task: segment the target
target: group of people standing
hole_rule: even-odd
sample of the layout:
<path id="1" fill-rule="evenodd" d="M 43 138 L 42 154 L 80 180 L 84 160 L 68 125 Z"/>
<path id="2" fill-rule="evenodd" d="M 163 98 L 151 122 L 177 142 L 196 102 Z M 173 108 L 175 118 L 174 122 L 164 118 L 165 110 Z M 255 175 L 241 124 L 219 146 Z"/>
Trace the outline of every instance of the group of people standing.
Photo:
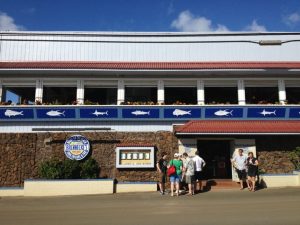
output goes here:
<path id="1" fill-rule="evenodd" d="M 188 192 L 187 195 L 194 195 L 198 191 L 202 191 L 202 184 L 201 179 L 203 179 L 202 173 L 203 169 L 206 164 L 204 160 L 199 156 L 199 151 L 196 151 L 194 157 L 190 158 L 187 153 L 180 154 L 175 152 L 173 159 L 168 162 L 167 159 L 167 154 L 163 152 L 160 159 L 157 163 L 156 166 L 158 173 L 159 180 L 158 181 L 160 192 L 163 196 L 166 192 L 165 186 L 167 179 L 167 170 L 172 166 L 175 168 L 174 173 L 170 174 L 169 175 L 171 186 L 170 185 L 171 192 L 171 196 L 179 196 L 179 191 L 182 185 L 182 184 L 186 184 L 188 188 Z M 258 171 L 258 160 L 254 156 L 252 152 L 249 152 L 247 156 L 243 154 L 243 149 L 239 149 L 238 154 L 234 156 L 231 160 L 232 164 L 236 171 L 238 175 L 241 187 L 240 188 L 242 191 L 244 188 L 244 182 L 246 182 L 247 186 L 250 191 L 255 191 L 255 186 L 256 178 Z"/>
<path id="2" fill-rule="evenodd" d="M 235 155 L 231 161 L 238 175 L 238 177 L 240 181 L 240 189 L 243 190 L 244 188 L 244 183 L 245 181 L 249 190 L 250 191 L 255 191 L 255 187 L 256 177 L 258 173 L 258 162 L 257 158 L 255 158 L 252 152 L 249 152 L 247 156 L 243 154 L 243 149 L 239 149 L 237 155 Z"/>
<path id="3" fill-rule="evenodd" d="M 165 194 L 165 186 L 167 175 L 167 169 L 174 165 L 176 171 L 172 174 L 170 174 L 171 192 L 171 196 L 175 196 L 173 195 L 179 196 L 180 185 L 183 183 L 187 184 L 188 188 L 188 195 L 194 195 L 196 191 L 201 191 L 202 187 L 202 181 L 201 183 L 202 174 L 202 170 L 205 165 L 205 161 L 199 156 L 199 152 L 197 150 L 194 158 L 190 158 L 187 153 L 183 153 L 182 155 L 178 153 L 174 153 L 174 158 L 167 163 L 167 155 L 164 151 L 161 155 L 161 158 L 156 165 L 159 176 L 159 186 L 161 195 Z"/>

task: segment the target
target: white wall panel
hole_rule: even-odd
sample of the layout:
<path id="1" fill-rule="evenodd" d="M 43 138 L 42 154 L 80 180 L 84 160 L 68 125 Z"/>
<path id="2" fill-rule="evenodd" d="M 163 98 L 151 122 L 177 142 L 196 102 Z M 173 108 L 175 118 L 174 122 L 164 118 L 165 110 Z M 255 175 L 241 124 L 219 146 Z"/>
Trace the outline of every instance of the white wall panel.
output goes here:
<path id="1" fill-rule="evenodd" d="M 2 35 L 0 58 L 1 61 L 300 61 L 300 42 L 295 42 L 285 43 L 279 46 L 260 46 L 259 44 L 239 41 L 281 40 L 296 40 L 300 39 L 300 34 L 290 35 L 251 35 L 213 36 L 215 35 L 205 36 L 201 35 L 197 36 L 157 36 L 157 33 L 152 36 L 142 37 L 137 34 L 131 37 L 127 33 L 123 36 L 112 36 L 115 34 L 110 32 L 110 37 L 103 35 L 108 33 L 91 33 L 87 34 L 73 33 L 58 33 L 54 35 L 47 33 L 42 33 L 38 36 L 33 32 L 25 35 L 21 32 L 15 35 L 11 34 Z M 209 43 L 209 41 L 222 41 L 219 43 Z M 191 41 L 205 43 L 187 43 Z M 236 42 L 227 42 L 229 41 L 238 41 Z M 171 42 L 180 42 L 178 43 L 169 43 Z"/>

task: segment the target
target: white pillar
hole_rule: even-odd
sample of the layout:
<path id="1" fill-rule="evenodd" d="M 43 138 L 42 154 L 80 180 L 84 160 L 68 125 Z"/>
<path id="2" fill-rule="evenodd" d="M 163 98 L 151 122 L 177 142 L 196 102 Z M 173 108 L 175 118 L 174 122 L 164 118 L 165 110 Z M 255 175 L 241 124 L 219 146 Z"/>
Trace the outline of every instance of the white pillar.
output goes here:
<path id="1" fill-rule="evenodd" d="M 245 105 L 246 103 L 245 87 L 244 80 L 238 80 L 238 104 L 241 105 Z"/>
<path id="2" fill-rule="evenodd" d="M 204 80 L 197 80 L 197 104 L 199 105 L 203 105 L 205 104 L 205 100 L 204 85 Z"/>
<path id="3" fill-rule="evenodd" d="M 125 101 L 125 89 L 124 80 L 118 80 L 118 85 L 117 100 L 117 104 L 120 105 Z"/>
<path id="4" fill-rule="evenodd" d="M 81 105 L 84 104 L 84 80 L 77 80 L 77 93 L 76 98 L 77 104 Z"/>
<path id="5" fill-rule="evenodd" d="M 3 87 L 1 79 L 0 81 L 0 102 L 4 101 L 3 102 L 6 100 L 2 99 L 3 97 Z"/>
<path id="6" fill-rule="evenodd" d="M 36 80 L 36 84 L 35 97 L 35 101 L 38 101 L 42 103 L 43 101 L 43 81 L 41 80 Z"/>
<path id="7" fill-rule="evenodd" d="M 280 104 L 285 105 L 286 101 L 286 94 L 285 81 L 283 80 L 278 80 L 278 86 L 279 96 L 279 100 Z"/>
<path id="8" fill-rule="evenodd" d="M 162 80 L 158 80 L 157 85 L 157 102 L 159 105 L 164 104 L 165 100 L 164 85 L 164 81 Z"/>

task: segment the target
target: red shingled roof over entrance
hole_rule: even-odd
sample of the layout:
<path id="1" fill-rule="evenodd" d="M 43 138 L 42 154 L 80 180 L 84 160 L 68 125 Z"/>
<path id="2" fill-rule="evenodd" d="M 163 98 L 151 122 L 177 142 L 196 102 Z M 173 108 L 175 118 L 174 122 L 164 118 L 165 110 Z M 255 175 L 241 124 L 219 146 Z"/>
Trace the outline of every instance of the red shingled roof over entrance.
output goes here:
<path id="1" fill-rule="evenodd" d="M 271 120 L 265 121 L 267 120 L 243 120 L 245 121 L 239 120 L 208 120 L 204 121 L 191 121 L 181 126 L 175 126 L 175 134 L 258 134 L 262 133 L 279 134 L 300 134 L 300 121 L 285 121 L 281 120 L 279 121 Z"/>
<path id="2" fill-rule="evenodd" d="M 226 69 L 300 69 L 300 62 L 249 62 L 251 61 L 243 62 L 231 62 L 233 61 L 225 62 L 99 62 L 77 61 L 31 61 L 29 62 L 0 62 L 0 69 L 95 69 L 118 70 L 185 70 Z"/>

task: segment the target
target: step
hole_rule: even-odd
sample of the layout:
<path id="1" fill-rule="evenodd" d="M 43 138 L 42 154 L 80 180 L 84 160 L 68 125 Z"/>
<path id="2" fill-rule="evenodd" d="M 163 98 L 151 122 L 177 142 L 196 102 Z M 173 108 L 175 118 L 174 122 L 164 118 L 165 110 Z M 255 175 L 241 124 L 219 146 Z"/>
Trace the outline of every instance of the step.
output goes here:
<path id="1" fill-rule="evenodd" d="M 240 186 L 239 183 L 235 182 L 230 179 L 208 179 L 210 180 L 203 181 L 203 189 L 206 190 L 223 189 L 239 189 Z"/>

